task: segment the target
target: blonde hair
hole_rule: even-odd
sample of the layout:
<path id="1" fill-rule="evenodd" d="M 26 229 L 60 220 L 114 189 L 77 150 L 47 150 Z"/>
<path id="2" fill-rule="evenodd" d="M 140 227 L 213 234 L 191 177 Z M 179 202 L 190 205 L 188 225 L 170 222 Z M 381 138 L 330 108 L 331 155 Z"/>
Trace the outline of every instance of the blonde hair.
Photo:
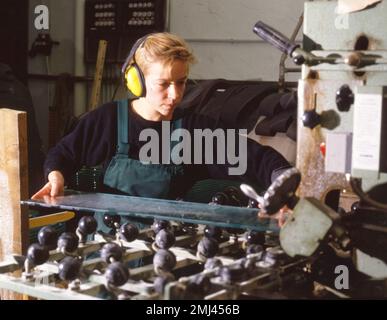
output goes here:
<path id="1" fill-rule="evenodd" d="M 167 32 L 160 33 L 154 33 L 149 35 L 136 51 L 134 59 L 141 70 L 145 75 L 151 63 L 157 62 L 161 62 L 167 66 L 170 66 L 175 60 L 179 60 L 185 62 L 189 65 L 194 63 L 196 59 L 193 54 L 192 51 L 184 40 L 178 36 Z"/>

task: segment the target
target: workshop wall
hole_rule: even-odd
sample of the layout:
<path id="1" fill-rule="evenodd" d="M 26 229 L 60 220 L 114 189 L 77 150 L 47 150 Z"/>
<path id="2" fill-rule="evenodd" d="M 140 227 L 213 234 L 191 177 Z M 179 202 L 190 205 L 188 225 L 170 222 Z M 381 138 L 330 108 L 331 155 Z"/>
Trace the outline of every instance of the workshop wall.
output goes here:
<path id="1" fill-rule="evenodd" d="M 278 79 L 280 52 L 257 37 L 252 31 L 253 26 L 258 20 L 262 20 L 290 37 L 302 12 L 304 0 L 274 0 L 270 1 L 258 0 L 192 0 L 188 1 L 180 0 L 168 0 L 167 5 L 167 13 L 166 29 L 185 37 L 194 50 L 198 63 L 192 67 L 191 78 L 199 79 L 220 78 L 239 80 L 248 80 L 257 79 L 274 81 Z M 76 31 L 77 22 L 76 18 L 81 0 L 30 0 L 29 43 L 30 49 L 39 32 L 34 27 L 34 8 L 38 5 L 43 4 L 48 6 L 50 15 L 50 27 L 48 31 L 52 39 L 60 43 L 53 47 L 51 55 L 47 58 L 41 54 L 28 59 L 28 70 L 30 74 L 50 74 L 57 75 L 61 73 L 79 74 L 79 67 L 76 71 L 76 54 L 81 55 L 75 44 L 77 35 L 82 29 Z M 38 124 L 45 148 L 48 146 L 48 137 L 49 107 L 53 105 L 54 93 L 54 82 L 30 79 L 29 84 L 36 110 Z M 75 94 L 74 112 L 77 116 L 84 111 L 86 103 L 83 99 L 79 101 L 80 93 Z M 293 81 L 298 79 L 300 73 L 287 75 L 286 80 Z M 81 95 L 88 96 L 85 84 L 80 84 L 84 91 Z M 88 68 L 88 75 L 93 76 L 92 69 Z"/>
<path id="2" fill-rule="evenodd" d="M 192 46 L 199 62 L 192 68 L 192 77 L 202 79 L 217 77 L 222 77 L 228 79 L 249 80 L 258 79 L 275 81 L 278 79 L 280 52 L 254 34 L 252 30 L 256 22 L 261 20 L 282 32 L 286 36 L 290 37 L 296 26 L 299 17 L 302 13 L 304 0 L 274 0 L 270 1 L 260 0 L 192 0 L 188 1 L 180 0 L 171 0 L 169 26 L 171 31 L 178 33 L 186 39 Z M 289 79 L 297 79 L 299 75 L 290 75 Z M 301 40 L 300 31 L 297 40 Z"/>
<path id="3" fill-rule="evenodd" d="M 57 75 L 63 73 L 74 74 L 74 9 L 76 0 L 29 0 L 30 11 L 29 22 L 29 48 L 31 48 L 33 43 L 40 31 L 34 27 L 34 22 L 36 15 L 33 11 L 37 5 L 46 5 L 49 9 L 49 31 L 52 40 L 60 42 L 58 45 L 54 45 L 50 56 L 38 55 L 28 58 L 28 74 Z M 48 144 L 48 113 L 49 107 L 53 105 L 54 96 L 55 82 L 51 81 L 34 79 L 30 79 L 28 84 L 33 99 L 37 120 L 44 146 L 46 149 Z"/>

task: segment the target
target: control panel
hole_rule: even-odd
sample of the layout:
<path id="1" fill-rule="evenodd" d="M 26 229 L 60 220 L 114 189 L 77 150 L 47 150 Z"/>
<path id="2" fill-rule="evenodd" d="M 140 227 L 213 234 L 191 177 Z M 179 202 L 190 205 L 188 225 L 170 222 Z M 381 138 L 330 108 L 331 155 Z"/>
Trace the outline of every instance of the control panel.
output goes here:
<path id="1" fill-rule="evenodd" d="M 116 0 L 112 1 L 90 0 L 86 0 L 85 5 L 85 63 L 95 63 L 97 56 L 99 40 L 107 40 L 106 63 L 123 63 L 134 42 L 139 38 L 149 33 L 163 31 L 165 27 L 166 0 L 150 0 L 146 1 L 132 0 Z"/>

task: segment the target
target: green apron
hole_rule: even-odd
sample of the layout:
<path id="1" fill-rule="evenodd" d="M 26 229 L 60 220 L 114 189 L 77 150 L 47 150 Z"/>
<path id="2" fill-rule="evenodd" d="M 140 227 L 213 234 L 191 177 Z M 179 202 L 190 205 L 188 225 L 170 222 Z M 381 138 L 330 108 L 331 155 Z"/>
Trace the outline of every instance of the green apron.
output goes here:
<path id="1" fill-rule="evenodd" d="M 130 146 L 128 142 L 128 131 L 129 127 L 128 114 L 128 100 L 119 100 L 118 105 L 117 121 L 118 121 L 117 153 L 111 160 L 104 176 L 104 184 L 110 187 L 118 190 L 132 196 L 136 196 L 167 199 L 170 192 L 170 186 L 172 181 L 175 177 L 183 175 L 183 165 L 167 164 L 151 164 L 143 163 L 139 160 L 132 159 L 128 157 Z M 171 133 L 175 129 L 181 129 L 182 118 L 172 122 L 171 129 Z M 177 142 L 171 140 L 171 151 Z"/>
<path id="2" fill-rule="evenodd" d="M 117 139 L 117 152 L 110 162 L 104 176 L 104 185 L 118 190 L 132 196 L 136 196 L 156 198 L 168 198 L 170 191 L 170 185 L 174 178 L 184 174 L 183 165 L 167 164 L 145 164 L 138 160 L 132 159 L 128 157 L 130 149 L 128 141 L 129 123 L 128 101 L 126 99 L 118 101 L 117 118 L 117 130 L 118 134 Z M 121 225 L 127 222 L 135 224 L 140 230 L 147 226 L 133 218 L 126 216 L 121 216 Z M 98 230 L 108 233 L 110 231 L 108 227 L 103 224 L 103 214 L 96 214 L 95 217 L 98 223 Z M 177 119 L 171 123 L 171 133 L 175 129 L 181 128 L 182 119 Z M 142 266 L 142 259 L 136 259 L 127 265 L 132 268 Z M 171 140 L 171 151 L 177 142 Z M 149 223 L 154 222 L 149 219 Z"/>

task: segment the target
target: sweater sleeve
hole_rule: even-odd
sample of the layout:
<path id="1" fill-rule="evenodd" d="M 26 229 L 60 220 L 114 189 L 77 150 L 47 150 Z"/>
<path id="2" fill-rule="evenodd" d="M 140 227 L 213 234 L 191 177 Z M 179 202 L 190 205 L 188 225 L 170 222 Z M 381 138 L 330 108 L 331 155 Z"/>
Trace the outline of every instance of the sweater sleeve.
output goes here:
<path id="1" fill-rule="evenodd" d="M 258 185 L 266 190 L 278 174 L 291 166 L 285 158 L 277 151 L 271 147 L 262 145 L 251 139 L 240 136 L 238 130 L 227 128 L 220 122 L 204 116 L 192 115 L 186 122 L 187 127 L 191 132 L 193 128 L 208 128 L 212 130 L 222 129 L 226 138 L 224 147 L 220 145 L 214 139 L 212 151 L 208 148 L 203 148 L 202 153 L 203 156 L 202 163 L 206 168 L 208 178 L 234 180 L 244 182 L 249 184 Z M 209 152 L 212 152 L 212 162 L 206 161 Z M 244 141 L 246 148 L 242 148 Z M 198 145 L 196 141 L 194 145 Z"/>
<path id="2" fill-rule="evenodd" d="M 73 131 L 61 139 L 57 145 L 50 149 L 46 158 L 44 165 L 45 179 L 51 171 L 57 170 L 61 172 L 67 181 L 83 166 L 93 166 L 102 164 L 105 165 L 107 161 L 111 159 L 115 152 L 117 140 L 116 133 L 117 132 L 116 123 L 117 112 L 115 103 L 108 103 L 82 116 L 79 122 Z"/>

